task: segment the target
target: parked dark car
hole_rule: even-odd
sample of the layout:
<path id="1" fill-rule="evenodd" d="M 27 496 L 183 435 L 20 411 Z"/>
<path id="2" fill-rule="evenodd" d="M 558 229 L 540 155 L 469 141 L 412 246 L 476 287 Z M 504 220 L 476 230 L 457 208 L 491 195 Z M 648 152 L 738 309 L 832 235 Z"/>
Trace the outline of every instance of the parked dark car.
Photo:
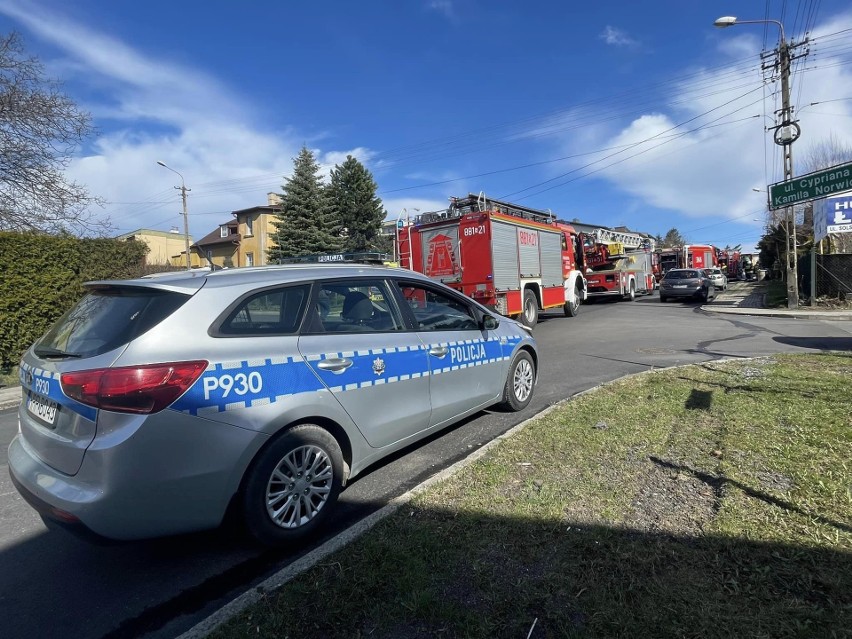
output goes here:
<path id="1" fill-rule="evenodd" d="M 715 296 L 715 287 L 712 281 L 705 273 L 704 269 L 670 269 L 660 283 L 660 299 L 663 303 L 672 298 L 682 298 L 697 299 L 706 302 Z"/>

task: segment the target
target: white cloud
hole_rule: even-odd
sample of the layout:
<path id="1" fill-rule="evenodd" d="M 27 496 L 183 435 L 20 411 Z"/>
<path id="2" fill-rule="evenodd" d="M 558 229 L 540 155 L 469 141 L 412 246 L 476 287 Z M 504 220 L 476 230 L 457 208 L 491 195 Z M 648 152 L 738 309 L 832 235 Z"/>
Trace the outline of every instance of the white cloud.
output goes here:
<path id="1" fill-rule="evenodd" d="M 182 225 L 179 192 L 171 187 L 181 184 L 178 176 L 155 164 L 160 159 L 182 174 L 190 191 L 188 202 L 191 232 L 196 240 L 230 218 L 230 211 L 266 203 L 266 192 L 279 192 L 306 137 L 290 131 L 269 130 L 252 123 L 258 116 L 253 106 L 219 80 L 204 71 L 136 50 L 122 41 L 88 27 L 36 3 L 0 0 L 0 13 L 6 14 L 38 37 L 59 49 L 64 57 L 51 61 L 51 71 L 61 70 L 63 78 L 89 87 L 88 93 L 101 98 L 89 98 L 84 107 L 92 112 L 96 126 L 100 123 L 111 125 L 82 156 L 75 159 L 68 168 L 69 177 L 110 202 L 103 212 L 120 233 L 142 228 L 168 229 L 171 225 Z M 371 150 L 361 147 L 349 151 L 317 150 L 317 157 L 325 174 L 349 153 L 365 162 L 372 156 Z"/>
<path id="2" fill-rule="evenodd" d="M 638 45 L 638 41 L 632 38 L 623 30 L 607 25 L 604 30 L 598 37 L 604 41 L 609 45 L 622 47 L 627 46 L 632 47 Z"/>
<path id="3" fill-rule="evenodd" d="M 455 22 L 457 18 L 452 0 L 430 0 L 427 4 L 428 9 L 439 13 L 449 20 Z"/>
<path id="4" fill-rule="evenodd" d="M 607 180 L 613 187 L 650 206 L 690 217 L 720 220 L 735 218 L 744 225 L 761 226 L 751 218 L 762 216 L 766 195 L 752 190 L 783 179 L 781 153 L 764 127 L 771 125 L 776 103 L 771 93 L 780 91 L 779 82 L 769 83 L 763 88 L 759 67 L 760 40 L 749 36 L 738 39 L 724 50 L 739 62 L 724 68 L 692 72 L 689 81 L 677 85 L 667 97 L 659 99 L 656 112 L 647 111 L 616 130 L 610 129 L 600 114 L 594 128 L 560 132 L 564 154 L 629 145 L 629 149 L 577 173 L 596 171 L 594 177 Z M 826 102 L 839 97 L 837 87 L 852 86 L 852 69 L 827 51 L 806 71 L 793 74 L 791 92 L 803 134 L 794 146 L 794 174 L 804 173 L 799 164 L 809 145 L 826 139 L 833 132 L 841 143 L 852 145 L 852 101 Z M 836 33 L 852 27 L 852 14 L 814 30 L 812 50 L 819 51 L 819 36 L 823 33 Z M 586 114 L 575 113 L 557 118 L 550 124 L 557 130 L 559 121 L 584 120 Z M 592 161 L 586 157 L 573 160 L 574 168 Z M 825 111 L 808 103 L 826 100 Z M 596 159 L 614 152 L 610 150 L 590 159 Z M 531 135 L 548 128 L 539 126 Z"/>
<path id="5" fill-rule="evenodd" d="M 412 218 L 422 213 L 441 211 L 445 211 L 448 207 L 449 201 L 433 199 L 408 197 L 403 197 L 399 198 L 382 198 L 383 205 L 388 212 L 387 219 L 395 219 L 408 217 Z"/>

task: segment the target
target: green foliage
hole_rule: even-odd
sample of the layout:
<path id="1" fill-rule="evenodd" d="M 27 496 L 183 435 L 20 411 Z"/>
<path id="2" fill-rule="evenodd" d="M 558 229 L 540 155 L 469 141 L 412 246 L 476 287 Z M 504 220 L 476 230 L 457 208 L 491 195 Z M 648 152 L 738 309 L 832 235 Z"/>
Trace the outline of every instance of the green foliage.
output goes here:
<path id="1" fill-rule="evenodd" d="M 676 228 L 671 228 L 664 237 L 662 241 L 663 246 L 668 247 L 672 247 L 683 246 L 688 243 L 687 241 Z"/>
<path id="2" fill-rule="evenodd" d="M 767 227 L 766 232 L 756 245 L 759 251 L 759 262 L 763 268 L 768 269 L 770 277 L 776 276 L 780 275 L 783 271 L 784 260 L 786 255 L 786 235 L 783 226 L 779 225 Z"/>
<path id="3" fill-rule="evenodd" d="M 320 179 L 319 166 L 312 152 L 304 146 L 294 161 L 293 175 L 285 180 L 281 209 L 274 224 L 276 229 L 272 236 L 272 245 L 268 252 L 269 263 L 277 263 L 284 258 L 328 252 L 338 250 L 338 243 L 329 230 L 332 225 L 331 212 L 327 188 Z"/>
<path id="4" fill-rule="evenodd" d="M 81 239 L 66 235 L 48 235 L 33 233 L 0 232 L 0 270 L 3 274 L 0 284 L 0 368 L 5 368 L 18 363 L 22 354 L 47 328 L 82 296 L 84 281 L 138 277 L 146 272 L 143 260 L 149 248 L 142 242 L 109 239 Z"/>
<path id="5" fill-rule="evenodd" d="M 376 250 L 378 246 L 377 240 L 385 213 L 381 200 L 376 195 L 377 186 L 371 174 L 357 159 L 350 155 L 343 164 L 335 167 L 331 173 L 330 195 L 332 204 L 333 217 L 340 228 L 340 234 L 343 239 L 343 250 L 349 252 Z"/>

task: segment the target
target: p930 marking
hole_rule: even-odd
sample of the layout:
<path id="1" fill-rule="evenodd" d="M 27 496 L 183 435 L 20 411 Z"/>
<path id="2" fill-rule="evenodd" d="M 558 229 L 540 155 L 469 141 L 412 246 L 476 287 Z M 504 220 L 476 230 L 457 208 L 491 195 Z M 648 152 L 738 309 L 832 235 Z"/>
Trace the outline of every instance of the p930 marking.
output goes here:
<path id="1" fill-rule="evenodd" d="M 234 375 L 226 374 L 215 376 L 207 376 L 203 378 L 204 399 L 209 400 L 213 391 L 220 391 L 217 395 L 224 399 L 232 393 L 238 396 L 243 396 L 249 394 L 256 394 L 261 392 L 263 385 L 262 375 L 257 371 L 253 371 L 247 374 L 245 373 L 238 373 Z"/>

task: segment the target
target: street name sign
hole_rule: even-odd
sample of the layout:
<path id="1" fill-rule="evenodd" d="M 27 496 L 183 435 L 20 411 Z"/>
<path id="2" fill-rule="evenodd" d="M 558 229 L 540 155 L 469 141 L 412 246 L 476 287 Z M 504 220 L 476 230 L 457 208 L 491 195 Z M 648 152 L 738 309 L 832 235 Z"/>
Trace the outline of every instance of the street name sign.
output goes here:
<path id="1" fill-rule="evenodd" d="M 798 177 L 787 181 L 774 184 L 769 186 L 770 199 L 769 208 L 773 210 L 816 199 L 825 197 L 845 191 L 852 190 L 852 162 Z"/>

